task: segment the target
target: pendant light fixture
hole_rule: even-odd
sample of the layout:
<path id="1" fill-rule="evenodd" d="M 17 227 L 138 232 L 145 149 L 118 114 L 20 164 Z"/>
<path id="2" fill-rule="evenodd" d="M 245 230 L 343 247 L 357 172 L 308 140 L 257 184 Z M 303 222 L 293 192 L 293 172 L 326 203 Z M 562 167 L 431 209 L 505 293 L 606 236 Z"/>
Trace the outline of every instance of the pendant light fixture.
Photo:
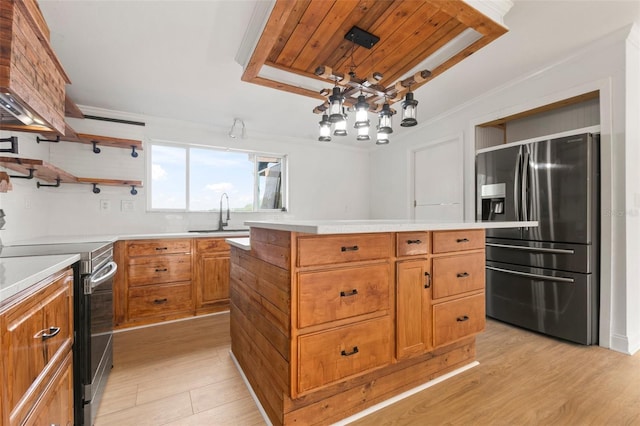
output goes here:
<path id="1" fill-rule="evenodd" d="M 334 136 L 346 136 L 347 134 L 347 124 L 346 117 L 347 117 L 345 113 L 341 114 L 344 118 L 340 121 L 335 122 L 334 125 Z"/>
<path id="2" fill-rule="evenodd" d="M 355 122 L 354 126 L 357 130 L 357 141 L 366 141 L 370 140 L 369 131 L 370 125 L 370 121 L 368 118 L 368 113 L 369 105 L 366 101 L 365 97 L 362 93 L 358 96 L 358 100 L 354 107 L 355 109 Z"/>
<path id="3" fill-rule="evenodd" d="M 322 119 L 319 123 L 319 132 L 320 134 L 318 140 L 322 142 L 327 142 L 331 141 L 331 123 L 327 114 L 323 114 Z"/>
<path id="4" fill-rule="evenodd" d="M 403 111 L 402 116 L 403 117 L 400 125 L 403 127 L 411 127 L 417 125 L 417 116 L 416 118 L 418 101 L 414 99 L 413 92 L 409 91 L 406 95 L 404 100 L 402 104 Z"/>
<path id="5" fill-rule="evenodd" d="M 389 104 L 385 100 L 385 103 L 382 108 L 379 114 L 379 122 L 377 130 L 377 137 L 376 144 L 389 144 L 389 135 L 393 132 L 392 125 L 392 117 L 393 113 L 390 108 Z"/>
<path id="6" fill-rule="evenodd" d="M 333 89 L 332 95 L 329 98 L 330 105 L 329 108 L 329 119 L 331 123 L 337 123 L 346 120 L 343 109 L 344 98 L 341 92 L 341 89 L 336 85 Z M 346 128 L 346 122 L 345 125 Z"/>

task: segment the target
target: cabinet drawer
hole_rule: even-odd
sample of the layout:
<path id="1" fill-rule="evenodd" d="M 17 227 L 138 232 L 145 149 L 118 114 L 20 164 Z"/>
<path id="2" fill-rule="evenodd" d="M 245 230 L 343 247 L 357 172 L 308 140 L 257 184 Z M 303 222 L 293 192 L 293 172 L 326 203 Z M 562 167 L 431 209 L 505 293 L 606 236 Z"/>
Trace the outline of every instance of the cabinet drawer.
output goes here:
<path id="1" fill-rule="evenodd" d="M 153 285 L 160 283 L 174 282 L 191 280 L 191 255 L 170 255 L 134 258 L 130 259 L 127 269 L 129 286 Z"/>
<path id="2" fill-rule="evenodd" d="M 458 231 L 441 231 L 433 232 L 433 253 L 440 253 L 484 248 L 485 244 L 485 235 L 484 230 L 460 230 Z"/>
<path id="3" fill-rule="evenodd" d="M 144 256 L 168 254 L 191 253 L 191 239 L 175 239 L 163 240 L 159 239 L 157 240 L 133 240 L 127 242 L 127 254 L 130 256 Z"/>
<path id="4" fill-rule="evenodd" d="M 355 374 L 362 373 L 375 368 L 387 365 L 391 362 L 391 322 L 388 316 L 378 319 L 367 321 L 325 332 L 299 337 L 299 372 L 298 391 L 302 393 L 320 386 L 328 384 Z"/>
<path id="5" fill-rule="evenodd" d="M 215 239 L 196 239 L 196 249 L 198 253 L 209 252 L 229 252 L 231 247 L 226 243 L 224 238 L 217 238 Z"/>
<path id="6" fill-rule="evenodd" d="M 433 305 L 434 331 L 434 346 L 440 346 L 477 333 L 483 330 L 485 325 L 485 293 L 439 304 Z"/>
<path id="7" fill-rule="evenodd" d="M 483 289 L 485 282 L 485 258 L 484 253 L 474 253 L 470 254 L 449 256 L 433 258 L 432 270 L 433 274 L 433 298 L 436 299 L 471 291 Z"/>
<path id="8" fill-rule="evenodd" d="M 299 273 L 298 282 L 298 327 L 300 328 L 378 311 L 389 309 L 389 296 L 391 276 L 391 270 L 389 264 L 382 264 L 362 267 L 348 268 L 328 271 Z"/>
<path id="9" fill-rule="evenodd" d="M 396 252 L 398 257 L 416 255 L 423 255 L 428 253 L 429 245 L 429 232 L 405 232 L 403 233 L 398 233 L 396 241 Z"/>
<path id="10" fill-rule="evenodd" d="M 131 319 L 150 316 L 154 316 L 188 310 L 193 308 L 192 286 L 190 282 L 173 284 L 132 288 L 129 291 L 129 315 Z"/>
<path id="11" fill-rule="evenodd" d="M 380 234 L 346 234 L 342 235 L 302 238 L 298 238 L 298 265 L 302 266 L 321 265 L 366 260 L 370 260 L 381 259 L 390 257 L 392 247 L 391 234 L 385 233 Z"/>

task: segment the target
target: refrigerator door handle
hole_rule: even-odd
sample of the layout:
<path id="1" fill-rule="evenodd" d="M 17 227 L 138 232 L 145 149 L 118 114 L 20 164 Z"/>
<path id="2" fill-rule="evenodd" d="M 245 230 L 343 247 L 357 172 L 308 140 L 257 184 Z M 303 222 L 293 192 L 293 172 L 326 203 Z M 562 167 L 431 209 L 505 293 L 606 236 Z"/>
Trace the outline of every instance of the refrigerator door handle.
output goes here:
<path id="1" fill-rule="evenodd" d="M 529 162 L 530 154 L 527 147 L 522 163 L 522 179 L 521 188 L 522 220 L 527 221 L 529 220 L 529 208 L 527 200 L 528 196 L 529 179 L 530 171 L 530 167 Z"/>
<path id="2" fill-rule="evenodd" d="M 542 275 L 510 270 L 501 268 L 498 268 L 490 266 L 486 266 L 486 269 L 518 276 L 521 276 L 529 278 L 533 278 L 542 280 L 546 281 L 550 281 L 566 283 L 574 283 L 575 281 L 573 278 L 559 277 Z"/>
<path id="3" fill-rule="evenodd" d="M 514 178 L 514 199 L 515 217 L 516 221 L 520 221 L 521 219 L 520 204 L 522 184 L 521 183 L 522 153 L 522 146 L 520 146 L 516 161 L 516 164 Z"/>
<path id="4" fill-rule="evenodd" d="M 575 250 L 571 249 L 561 249 L 545 248 L 522 246 L 504 244 L 490 243 L 484 244 L 489 247 L 505 248 L 519 250 L 536 252 L 558 254 L 571 254 L 571 255 L 575 254 Z"/>

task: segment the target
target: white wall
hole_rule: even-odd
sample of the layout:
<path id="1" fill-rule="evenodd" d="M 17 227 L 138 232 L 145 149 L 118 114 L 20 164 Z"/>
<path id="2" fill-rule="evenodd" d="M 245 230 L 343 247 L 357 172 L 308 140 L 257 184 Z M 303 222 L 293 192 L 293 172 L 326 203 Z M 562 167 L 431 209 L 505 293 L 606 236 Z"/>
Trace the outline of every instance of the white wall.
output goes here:
<path id="1" fill-rule="evenodd" d="M 248 138 L 244 140 L 227 138 L 228 130 L 150 117 L 131 116 L 126 114 L 83 107 L 85 113 L 101 116 L 108 116 L 146 122 L 144 127 L 90 120 L 69 119 L 70 125 L 78 132 L 133 139 L 170 141 L 222 147 L 230 147 L 288 155 L 289 179 L 289 200 L 287 213 L 231 213 L 231 226 L 240 225 L 246 220 L 258 220 L 279 217 L 331 219 L 367 219 L 369 214 L 368 193 L 362 189 L 368 187 L 369 173 L 369 162 L 367 153 L 361 149 L 307 141 L 269 137 L 253 133 L 248 122 Z M 192 229 L 206 229 L 217 225 L 217 213 L 166 213 L 146 211 L 146 190 L 142 187 L 135 196 L 130 194 L 128 187 L 102 186 L 100 194 L 93 194 L 91 185 L 64 184 L 59 188 L 35 189 L 35 180 L 21 182 L 14 178 L 14 190 L 0 196 L 0 207 L 5 211 L 7 223 L 0 235 L 4 244 L 47 236 L 129 234 L 168 232 L 182 232 Z M 145 151 L 136 158 L 131 157 L 129 150 L 101 147 L 101 154 L 93 154 L 90 145 L 70 143 L 39 145 L 35 143 L 35 134 L 0 132 L 2 137 L 13 135 L 19 136 L 20 157 L 43 159 L 77 176 L 88 177 L 141 180 L 146 183 Z M 121 212 L 121 201 L 134 201 L 134 212 Z M 100 211 L 100 200 L 110 200 L 110 211 Z"/>
<path id="2" fill-rule="evenodd" d="M 424 121 L 410 133 L 393 141 L 390 146 L 378 149 L 371 153 L 371 166 L 372 174 L 370 187 L 371 217 L 377 219 L 410 218 L 409 152 L 416 147 L 463 133 L 465 157 L 462 163 L 465 178 L 465 218 L 473 221 L 475 204 L 474 167 L 475 125 L 591 91 L 600 89 L 600 110 L 602 157 L 602 227 L 601 322 L 600 345 L 624 352 L 634 352 L 640 349 L 640 314 L 633 313 L 633 307 L 640 299 L 640 271 L 637 260 L 640 256 L 640 226 L 637 209 L 628 211 L 628 207 L 640 202 L 640 183 L 638 123 L 639 112 L 637 31 L 625 28 L 596 42 L 571 56 L 503 85 L 440 116 Z M 442 164 L 447 168 L 455 165 Z"/>

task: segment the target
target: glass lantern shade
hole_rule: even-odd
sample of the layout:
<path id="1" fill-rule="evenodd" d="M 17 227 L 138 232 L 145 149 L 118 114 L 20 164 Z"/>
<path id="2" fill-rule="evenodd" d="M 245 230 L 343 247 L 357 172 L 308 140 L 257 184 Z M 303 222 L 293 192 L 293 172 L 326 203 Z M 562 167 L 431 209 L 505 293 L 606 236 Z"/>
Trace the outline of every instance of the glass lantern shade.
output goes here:
<path id="1" fill-rule="evenodd" d="M 347 122 L 345 118 L 344 120 L 334 123 L 334 136 L 346 136 L 347 134 Z"/>
<path id="2" fill-rule="evenodd" d="M 417 111 L 417 107 L 418 101 L 414 99 L 414 96 L 412 92 L 406 94 L 405 99 L 402 104 L 403 110 L 403 117 L 400 125 L 403 127 L 411 127 L 417 125 L 417 116 L 416 118 Z"/>
<path id="3" fill-rule="evenodd" d="M 369 132 L 369 128 L 368 126 L 366 127 L 358 127 L 357 130 L 357 140 L 360 141 L 366 141 L 370 140 Z"/>
<path id="4" fill-rule="evenodd" d="M 379 118 L 378 133 L 384 133 L 389 134 L 393 132 L 392 125 L 392 113 L 389 104 L 385 103 L 382 109 L 379 114 Z"/>
<path id="5" fill-rule="evenodd" d="M 379 128 L 378 130 L 376 144 L 378 145 L 382 145 L 389 144 L 389 133 L 379 131 L 381 130 Z"/>
<path id="6" fill-rule="evenodd" d="M 329 98 L 330 105 L 329 108 L 329 119 L 332 123 L 336 123 L 340 121 L 344 121 L 345 117 L 343 113 L 343 104 L 344 98 L 341 93 L 340 88 L 336 86 L 333 89 L 333 94 Z"/>
<path id="7" fill-rule="evenodd" d="M 322 142 L 326 142 L 331 141 L 331 122 L 330 122 L 327 114 L 322 115 L 322 119 L 319 123 L 319 136 L 318 140 Z"/>
<path id="8" fill-rule="evenodd" d="M 363 128 L 368 128 L 370 126 L 370 122 L 368 118 L 368 113 L 369 105 L 366 101 L 364 95 L 360 95 L 357 102 L 354 107 L 355 109 L 355 122 L 354 126 L 356 129 Z"/>

